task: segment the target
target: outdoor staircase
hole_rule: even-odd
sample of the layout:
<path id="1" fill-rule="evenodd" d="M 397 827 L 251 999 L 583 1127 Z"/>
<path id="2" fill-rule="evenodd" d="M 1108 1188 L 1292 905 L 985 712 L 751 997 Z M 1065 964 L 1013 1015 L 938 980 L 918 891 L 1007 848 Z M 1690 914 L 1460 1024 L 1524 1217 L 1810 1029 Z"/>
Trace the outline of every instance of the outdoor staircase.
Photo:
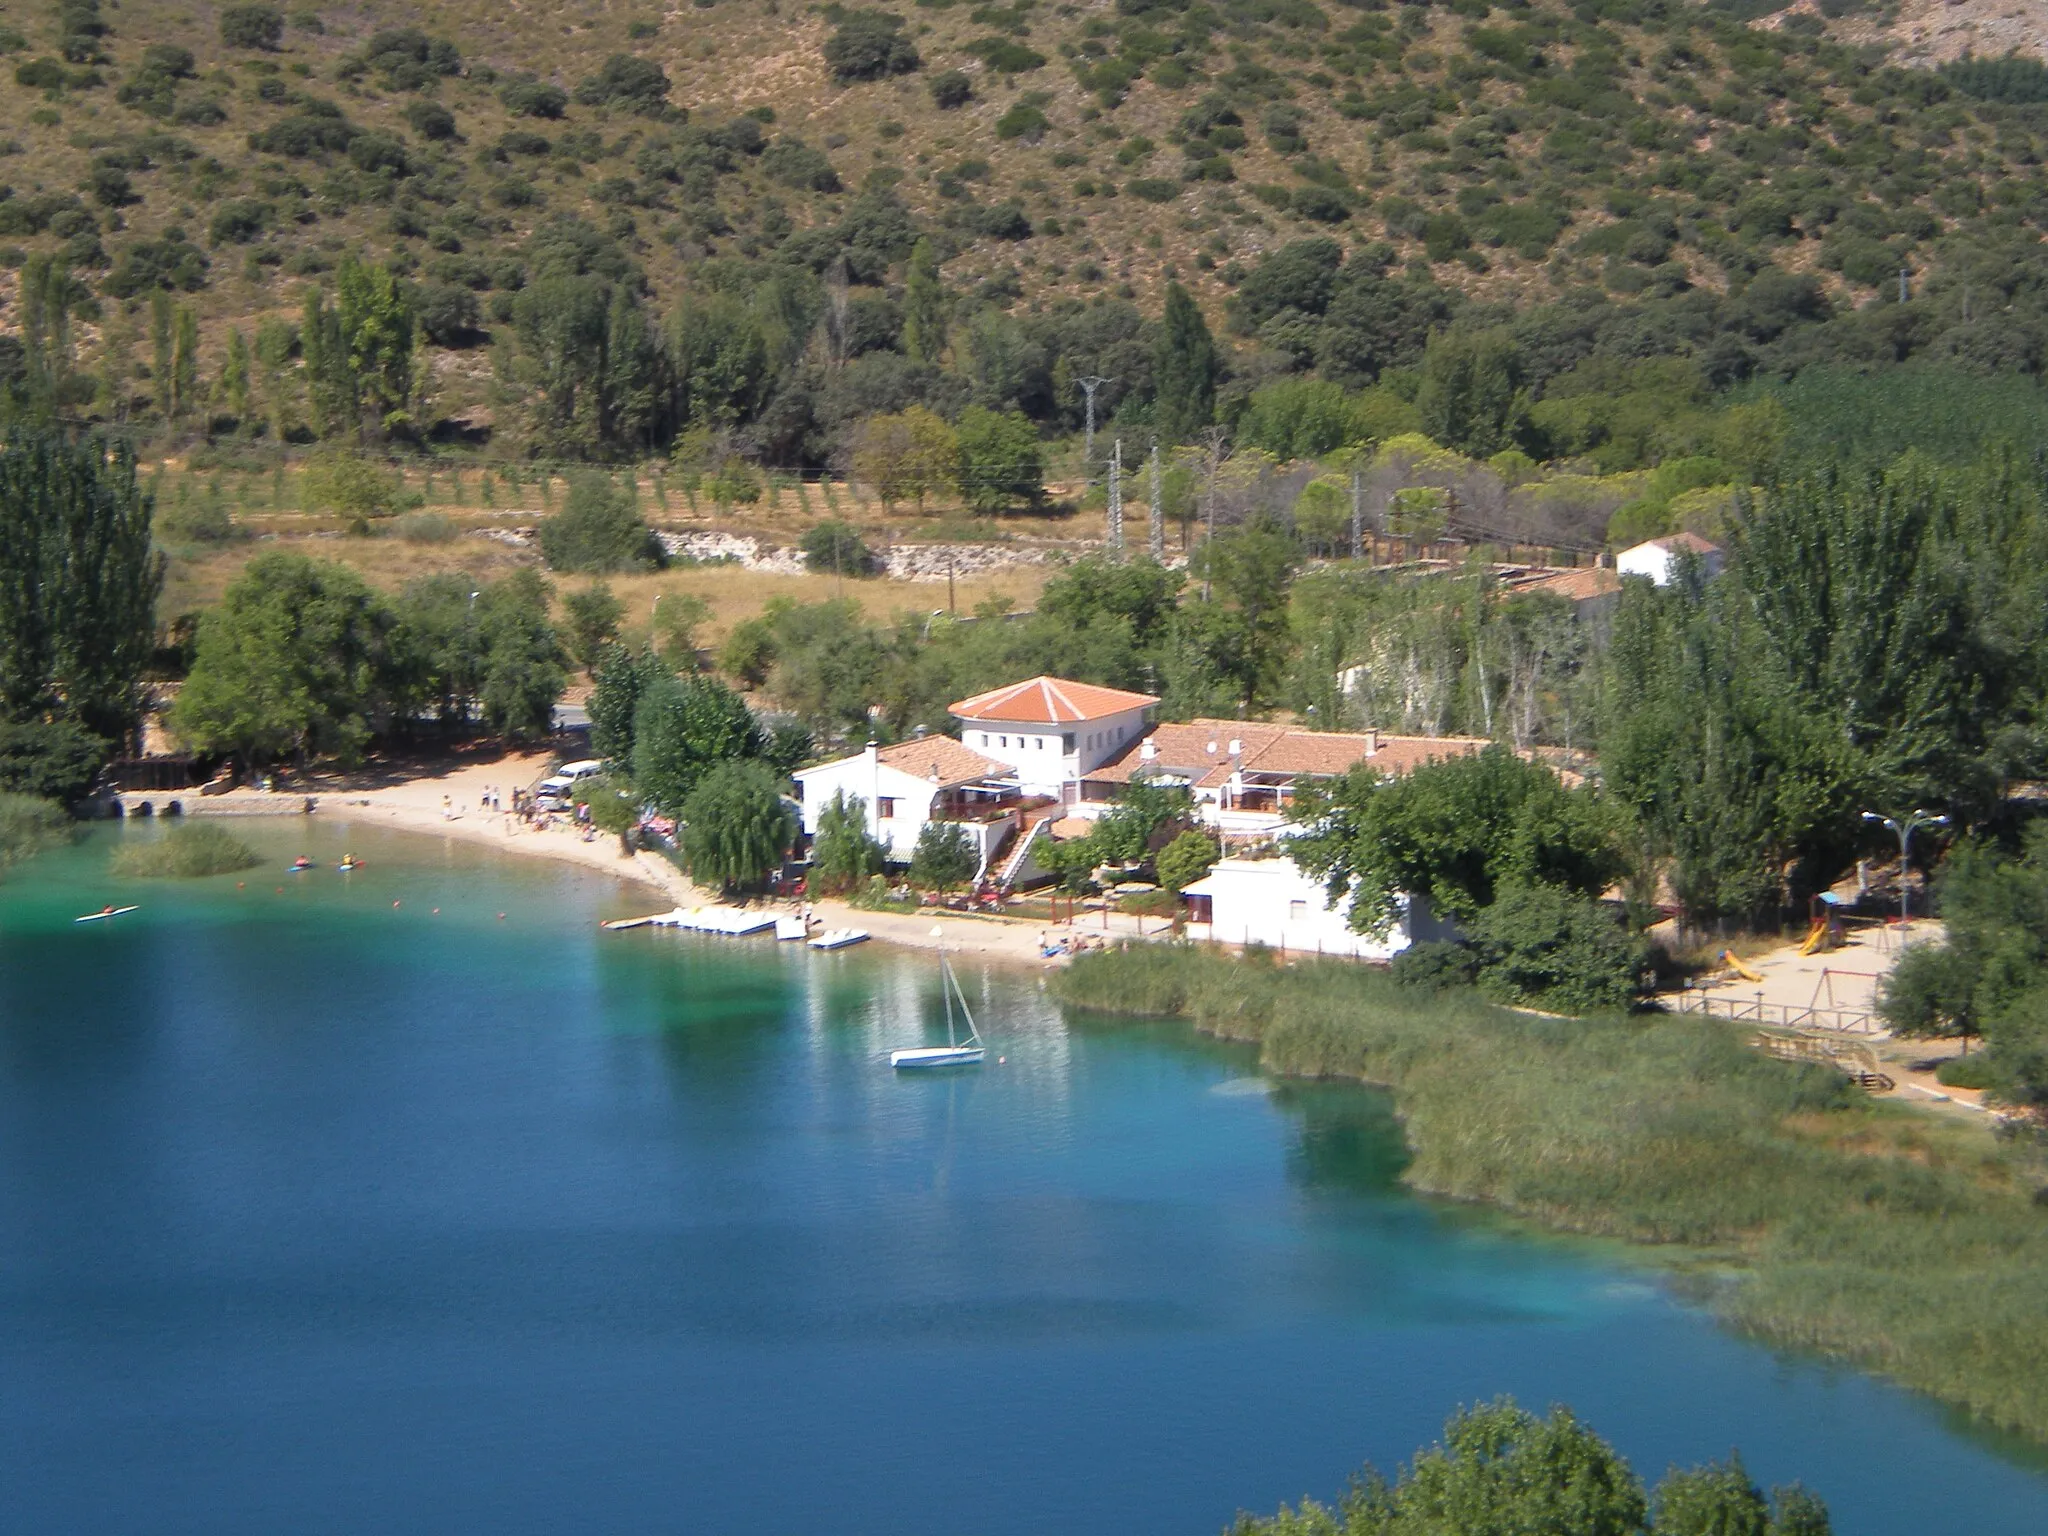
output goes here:
<path id="1" fill-rule="evenodd" d="M 1022 829 L 1015 833 L 1002 852 L 995 883 L 999 888 L 1007 890 L 1013 886 L 1029 856 L 1032 846 L 1064 812 L 1064 807 L 1055 807 L 1036 816 L 1026 815 Z"/>

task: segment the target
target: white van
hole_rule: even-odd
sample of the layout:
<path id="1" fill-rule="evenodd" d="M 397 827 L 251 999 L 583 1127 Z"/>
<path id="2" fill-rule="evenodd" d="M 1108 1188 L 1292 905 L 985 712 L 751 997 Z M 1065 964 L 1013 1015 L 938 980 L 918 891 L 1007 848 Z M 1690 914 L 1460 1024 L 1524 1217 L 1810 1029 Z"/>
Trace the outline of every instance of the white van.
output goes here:
<path id="1" fill-rule="evenodd" d="M 565 764 L 558 771 L 556 776 L 572 784 L 585 778 L 593 777 L 603 773 L 605 765 L 601 760 L 590 759 Z"/>

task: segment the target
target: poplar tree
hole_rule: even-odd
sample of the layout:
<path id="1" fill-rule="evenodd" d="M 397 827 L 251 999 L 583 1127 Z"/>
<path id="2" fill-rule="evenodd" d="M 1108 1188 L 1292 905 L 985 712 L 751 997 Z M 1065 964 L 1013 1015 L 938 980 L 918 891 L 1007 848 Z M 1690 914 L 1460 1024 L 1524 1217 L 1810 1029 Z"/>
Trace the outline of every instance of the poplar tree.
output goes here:
<path id="1" fill-rule="evenodd" d="M 151 547 L 152 498 L 137 485 L 132 449 L 94 436 L 74 442 L 39 432 L 0 446 L 0 703 L 14 720 L 68 713 L 95 734 L 112 741 L 128 734 L 139 712 L 139 679 L 154 645 L 154 609 L 164 576 L 164 559 Z"/>
<path id="2" fill-rule="evenodd" d="M 301 345 L 314 435 L 325 438 L 355 430 L 360 416 L 353 374 L 348 365 L 339 318 L 321 289 L 315 287 L 306 296 L 301 327 Z"/>
<path id="3" fill-rule="evenodd" d="M 651 447 L 660 414 L 662 375 L 660 350 L 655 335 L 631 292 L 623 284 L 614 289 L 607 315 L 602 368 L 602 436 L 623 448 L 638 451 Z"/>
<path id="4" fill-rule="evenodd" d="M 916 243 L 909 259 L 904 298 L 903 344 L 907 355 L 920 362 L 937 363 L 945 347 L 947 330 L 944 291 L 940 275 L 940 263 L 929 240 L 921 237 Z"/>
<path id="5" fill-rule="evenodd" d="M 170 388 L 170 416 L 173 421 L 182 421 L 195 402 L 198 394 L 198 359 L 199 337 L 196 316 L 191 307 L 180 305 L 175 312 Z"/>
<path id="6" fill-rule="evenodd" d="M 299 332 L 289 322 L 273 317 L 266 317 L 257 327 L 254 350 L 263 402 L 273 440 L 282 443 L 289 429 L 296 392 L 291 366 L 294 352 L 299 344 Z"/>
<path id="7" fill-rule="evenodd" d="M 235 419 L 238 432 L 247 434 L 251 425 L 249 419 L 251 400 L 251 362 L 248 344 L 238 327 L 231 331 L 220 382 L 222 398 L 229 413 Z"/>
<path id="8" fill-rule="evenodd" d="M 388 267 L 345 256 L 336 271 L 336 325 L 344 365 L 351 380 L 359 420 L 358 425 L 381 437 L 407 424 L 412 396 L 413 341 L 415 321 L 411 300 Z"/>
<path id="9" fill-rule="evenodd" d="M 168 423 L 172 418 L 173 306 L 167 293 L 160 287 L 152 290 L 150 297 L 150 329 L 152 352 L 152 385 L 156 408 L 160 419 Z"/>
<path id="10" fill-rule="evenodd" d="M 1156 421 L 1162 440 L 1176 443 L 1190 441 L 1213 418 L 1218 361 L 1215 343 L 1196 303 L 1177 282 L 1168 286 L 1155 352 Z"/>

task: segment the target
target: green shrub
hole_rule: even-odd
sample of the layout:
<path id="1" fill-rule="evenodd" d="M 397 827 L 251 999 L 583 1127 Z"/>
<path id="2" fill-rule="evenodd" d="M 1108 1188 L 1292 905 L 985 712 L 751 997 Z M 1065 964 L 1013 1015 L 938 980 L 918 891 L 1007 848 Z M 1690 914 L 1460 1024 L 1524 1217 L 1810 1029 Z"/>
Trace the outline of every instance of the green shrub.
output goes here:
<path id="1" fill-rule="evenodd" d="M 1050 121 L 1039 108 L 1027 102 L 1020 101 L 1005 112 L 995 123 L 995 131 L 998 138 L 1005 141 L 1022 139 L 1035 144 L 1051 126 Z"/>
<path id="2" fill-rule="evenodd" d="M 928 82 L 928 87 L 933 103 L 943 111 L 963 107 L 974 95 L 971 79 L 960 70 L 948 70 L 932 76 Z"/>
<path id="3" fill-rule="evenodd" d="M 658 115 L 664 110 L 671 87 L 670 79 L 658 64 L 631 55 L 615 54 L 610 56 L 597 74 L 587 78 L 576 87 L 575 98 L 578 103 L 590 106 L 610 106 L 645 115 Z"/>
<path id="4" fill-rule="evenodd" d="M 70 839 L 77 829 L 62 806 L 53 800 L 20 793 L 0 792 L 0 868 L 22 861 Z"/>
<path id="5" fill-rule="evenodd" d="M 457 537 L 458 529 L 453 520 L 445 514 L 431 511 L 417 511 L 403 516 L 397 521 L 396 530 L 400 538 L 409 543 L 420 544 L 438 544 L 450 542 Z"/>
<path id="6" fill-rule="evenodd" d="M 836 30 L 823 44 L 822 52 L 833 78 L 841 84 L 874 80 L 915 71 L 922 62 L 917 50 L 905 33 L 902 18 L 881 11 L 853 11 L 840 14 Z"/>
<path id="7" fill-rule="evenodd" d="M 567 92 L 556 86 L 529 76 L 508 81 L 500 87 L 499 98 L 512 115 L 551 120 L 561 118 L 569 100 Z"/>
<path id="8" fill-rule="evenodd" d="M 842 520 L 828 519 L 805 531 L 800 545 L 806 566 L 812 573 L 861 576 L 871 575 L 878 565 L 874 554 L 863 541 L 857 528 Z"/>
<path id="9" fill-rule="evenodd" d="M 1138 178 L 1125 182 L 1123 190 L 1125 194 L 1147 202 L 1162 204 L 1173 200 L 1180 195 L 1183 184 L 1178 181 L 1164 178 Z"/>
<path id="10" fill-rule="evenodd" d="M 245 870 L 260 863 L 254 850 L 220 826 L 200 821 L 176 826 L 157 839 L 128 842 L 115 853 L 111 868 L 116 875 L 134 878 L 202 878 Z"/>
<path id="11" fill-rule="evenodd" d="M 175 543 L 222 542 L 234 536 L 233 520 L 218 494 L 205 494 L 156 512 L 154 521 L 156 530 L 161 537 Z"/>
<path id="12" fill-rule="evenodd" d="M 1478 979 L 1479 957 L 1471 946 L 1447 941 L 1431 941 L 1411 945 L 1396 956 L 1389 966 L 1389 972 L 1394 980 L 1405 986 L 1434 990 L 1471 986 Z"/>
<path id="13" fill-rule="evenodd" d="M 1945 1086 L 1975 1090 L 1987 1089 L 1995 1086 L 1999 1075 L 1990 1052 L 1980 1051 L 1971 1054 L 1954 1057 L 1942 1062 L 1936 1073 L 1937 1081 Z"/>
<path id="14" fill-rule="evenodd" d="M 628 494 L 602 475 L 586 473 L 573 476 L 563 510 L 539 524 L 538 536 L 543 558 L 551 569 L 568 572 L 607 573 L 637 569 L 659 569 L 665 562 L 660 542 L 637 513 Z"/>
<path id="15" fill-rule="evenodd" d="M 360 456 L 337 449 L 327 449 L 310 458 L 299 482 L 303 509 L 328 512 L 340 517 L 355 531 L 367 531 L 368 521 L 393 516 L 401 509 L 402 487 L 396 475 L 387 473 Z"/>
<path id="16" fill-rule="evenodd" d="M 270 51 L 275 49 L 281 41 L 285 23 L 283 14 L 273 6 L 262 4 L 246 4 L 227 7 L 219 15 L 219 35 L 224 47 Z"/>
<path id="17" fill-rule="evenodd" d="M 1533 1004 L 1558 1011 L 1577 1013 L 1624 1008 L 1637 996 L 1644 955 L 1641 945 L 1629 937 L 1615 916 L 1594 901 L 1553 884 L 1509 885 L 1480 915 L 1473 929 L 1480 963 L 1479 986 L 1496 1001 Z"/>

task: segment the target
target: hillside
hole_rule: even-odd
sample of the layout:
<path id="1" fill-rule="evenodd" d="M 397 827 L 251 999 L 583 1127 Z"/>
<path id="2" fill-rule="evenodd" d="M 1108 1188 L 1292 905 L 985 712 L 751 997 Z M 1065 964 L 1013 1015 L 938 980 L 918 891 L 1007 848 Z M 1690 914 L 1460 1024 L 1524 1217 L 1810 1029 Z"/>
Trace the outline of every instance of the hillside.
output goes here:
<path id="1" fill-rule="evenodd" d="M 406 278 L 425 344 L 384 421 L 411 435 L 554 458 L 657 452 L 691 430 L 770 467 L 831 462 L 863 414 L 924 401 L 951 418 L 967 402 L 1020 410 L 1049 433 L 1078 426 L 1079 377 L 1104 375 L 1106 408 L 1151 421 L 1153 325 L 1169 282 L 1186 284 L 1228 345 L 1237 394 L 1292 370 L 1314 371 L 1348 388 L 1405 379 L 1435 327 L 1516 325 L 1516 384 L 1532 399 L 1590 359 L 1682 355 L 1709 389 L 1822 361 L 1874 366 L 1922 356 L 1991 372 L 2039 372 L 2048 340 L 2034 292 L 2047 199 L 2048 71 L 2029 61 L 1908 71 L 1828 35 L 1897 22 L 1898 11 L 1773 16 L 1648 0 L 1378 8 L 1283 0 L 1122 0 L 1111 8 L 920 3 L 890 13 L 724 0 L 689 7 L 432 3 L 291 10 L 120 0 L 7 0 L 0 32 L 16 87 L 0 98 L 1 329 L 0 382 L 25 399 L 45 376 L 63 415 L 303 437 L 328 431 L 296 325 L 310 286 L 332 291 L 349 252 Z M 941 337 L 905 338 L 906 260 L 921 233 L 943 264 Z M 639 405 L 613 399 L 620 353 L 645 351 Z M 157 290 L 193 314 L 186 343 Z"/>

